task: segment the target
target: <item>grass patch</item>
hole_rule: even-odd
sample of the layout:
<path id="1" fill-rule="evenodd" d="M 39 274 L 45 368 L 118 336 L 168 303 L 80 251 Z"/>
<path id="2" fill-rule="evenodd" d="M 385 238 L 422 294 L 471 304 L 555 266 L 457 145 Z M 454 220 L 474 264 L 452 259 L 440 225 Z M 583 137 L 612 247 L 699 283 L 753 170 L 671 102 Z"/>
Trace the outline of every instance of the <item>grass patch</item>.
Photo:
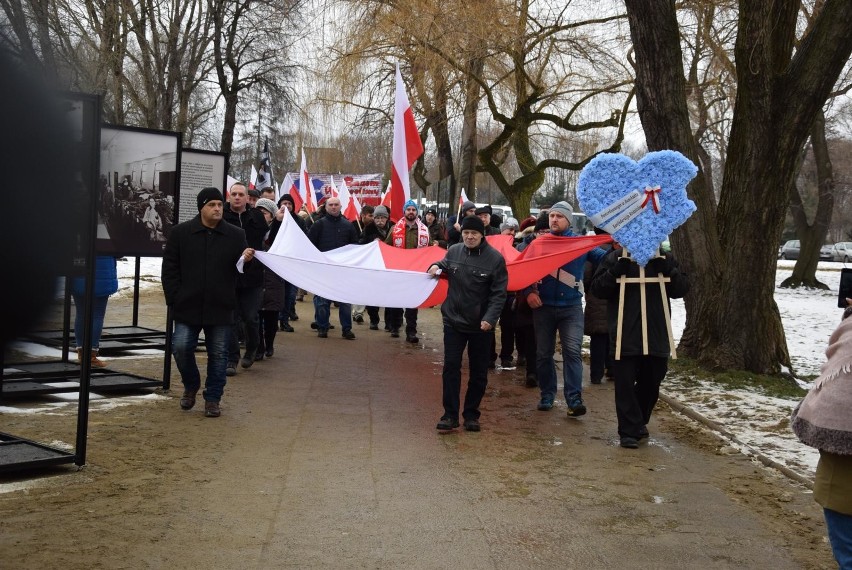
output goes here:
<path id="1" fill-rule="evenodd" d="M 676 360 L 671 360 L 669 364 L 669 371 L 681 378 L 685 385 L 696 384 L 698 380 L 712 383 L 727 389 L 740 389 L 756 391 L 768 396 L 792 400 L 801 399 L 808 392 L 797 385 L 793 380 L 787 377 L 756 374 L 751 372 L 733 370 L 717 372 L 707 370 L 698 365 L 696 361 L 688 358 L 680 358 Z"/>

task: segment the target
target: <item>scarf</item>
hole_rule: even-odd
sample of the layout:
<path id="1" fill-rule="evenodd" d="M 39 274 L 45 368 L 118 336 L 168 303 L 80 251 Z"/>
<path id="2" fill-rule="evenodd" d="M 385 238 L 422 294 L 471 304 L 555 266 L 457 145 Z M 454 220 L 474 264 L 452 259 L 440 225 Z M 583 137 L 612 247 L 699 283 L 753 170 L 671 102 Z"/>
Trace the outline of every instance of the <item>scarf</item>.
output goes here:
<path id="1" fill-rule="evenodd" d="M 827 361 L 822 367 L 821 374 L 814 382 L 814 386 L 792 413 L 791 428 L 803 443 L 827 452 L 844 455 L 852 455 L 852 318 L 845 318 L 829 338 L 829 345 L 826 351 Z"/>
<path id="2" fill-rule="evenodd" d="M 403 216 L 394 226 L 392 230 L 392 246 L 400 248 L 406 249 L 406 237 L 407 227 L 406 220 Z M 430 239 L 428 227 L 418 218 L 415 218 L 418 233 L 417 240 L 417 248 L 428 246 Z"/>

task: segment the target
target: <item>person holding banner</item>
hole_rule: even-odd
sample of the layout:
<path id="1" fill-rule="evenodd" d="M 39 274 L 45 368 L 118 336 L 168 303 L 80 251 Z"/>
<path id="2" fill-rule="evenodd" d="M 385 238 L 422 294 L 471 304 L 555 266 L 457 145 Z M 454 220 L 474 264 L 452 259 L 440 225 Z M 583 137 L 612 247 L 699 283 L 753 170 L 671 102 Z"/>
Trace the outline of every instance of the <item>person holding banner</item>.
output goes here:
<path id="1" fill-rule="evenodd" d="M 621 246 L 607 254 L 597 269 L 591 283 L 591 294 L 607 301 L 607 316 L 613 365 L 616 410 L 621 447 L 635 449 L 641 440 L 649 437 L 647 425 L 659 396 L 659 387 L 666 374 L 672 343 L 667 321 L 669 298 L 682 298 L 689 291 L 689 281 L 671 253 L 652 258 L 644 269 L 625 254 Z M 631 279 L 622 287 L 621 279 Z"/>
<path id="2" fill-rule="evenodd" d="M 409 200 L 404 205 L 403 216 L 391 229 L 385 240 L 388 244 L 400 249 L 414 249 L 428 247 L 431 239 L 429 228 L 418 218 L 418 206 L 413 200 Z M 418 343 L 417 326 L 418 310 L 414 308 L 387 308 L 386 313 L 388 317 L 392 337 L 399 337 L 399 329 L 402 325 L 404 313 L 406 327 L 406 342 L 414 344 Z"/>
<path id="3" fill-rule="evenodd" d="M 436 427 L 438 431 L 451 431 L 459 426 L 459 416 L 462 360 L 463 352 L 467 348 L 470 375 L 462 412 L 465 431 L 480 432 L 480 404 L 487 386 L 488 364 L 488 353 L 494 330 L 505 301 L 508 274 L 503 256 L 485 240 L 485 226 L 479 218 L 471 215 L 463 220 L 461 231 L 463 242 L 450 247 L 443 260 L 430 266 L 427 272 L 435 278 L 448 278 L 448 291 L 446 300 L 441 305 L 444 329 L 443 400 L 444 413 Z"/>
<path id="4" fill-rule="evenodd" d="M 583 364 L 581 354 L 581 347 L 583 335 L 583 292 L 582 281 L 584 265 L 588 258 L 596 265 L 607 253 L 600 248 L 595 248 L 562 266 L 524 290 L 526 300 L 533 313 L 536 342 L 536 373 L 541 393 L 538 410 L 545 411 L 552 409 L 557 391 L 557 382 L 554 355 L 556 333 L 559 333 L 562 348 L 564 393 L 568 417 L 579 417 L 588 412 L 582 398 Z M 567 202 L 561 201 L 551 207 L 548 214 L 548 222 L 551 235 L 566 239 L 576 236 L 570 230 L 573 209 Z"/>

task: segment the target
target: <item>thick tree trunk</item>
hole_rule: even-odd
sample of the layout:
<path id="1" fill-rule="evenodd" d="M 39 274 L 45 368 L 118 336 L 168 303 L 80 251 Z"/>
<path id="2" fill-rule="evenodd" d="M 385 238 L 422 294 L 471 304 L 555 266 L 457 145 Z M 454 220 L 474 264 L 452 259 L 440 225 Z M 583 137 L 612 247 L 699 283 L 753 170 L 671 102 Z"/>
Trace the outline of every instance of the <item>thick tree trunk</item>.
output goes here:
<path id="1" fill-rule="evenodd" d="M 713 312 L 722 271 L 722 257 L 716 232 L 715 203 L 711 188 L 707 183 L 699 156 L 698 146 L 691 131 L 686 100 L 679 32 L 673 6 L 664 1 L 627 0 L 626 5 L 636 57 L 636 70 L 637 106 L 649 150 L 675 149 L 681 152 L 699 167 L 699 173 L 688 188 L 688 195 L 696 203 L 697 211 L 686 224 L 677 229 L 672 237 L 673 249 L 683 268 L 691 277 L 691 289 L 685 300 L 687 311 L 686 327 L 681 340 L 680 350 L 682 354 L 698 358 L 706 349 L 708 344 L 699 331 L 715 319 Z"/>

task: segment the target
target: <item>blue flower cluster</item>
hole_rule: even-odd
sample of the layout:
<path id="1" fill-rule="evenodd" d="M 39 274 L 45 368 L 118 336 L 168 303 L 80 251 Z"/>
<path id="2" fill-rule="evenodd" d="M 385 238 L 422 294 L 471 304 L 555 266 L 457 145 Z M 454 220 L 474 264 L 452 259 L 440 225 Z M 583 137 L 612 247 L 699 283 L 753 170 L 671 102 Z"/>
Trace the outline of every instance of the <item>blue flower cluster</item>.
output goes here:
<path id="1" fill-rule="evenodd" d="M 635 261 L 644 267 L 655 254 L 662 242 L 696 210 L 695 203 L 687 198 L 686 187 L 697 173 L 697 167 L 678 151 L 665 150 L 649 153 L 638 162 L 622 154 L 602 154 L 594 158 L 582 171 L 579 177 L 577 192 L 579 204 L 585 214 L 591 218 L 634 191 L 645 194 L 645 189 L 659 187 L 660 191 L 656 195 L 660 213 L 655 212 L 651 198 L 634 219 L 613 233 L 613 238 L 626 247 Z M 619 214 L 613 214 L 608 221 L 617 218 Z"/>

